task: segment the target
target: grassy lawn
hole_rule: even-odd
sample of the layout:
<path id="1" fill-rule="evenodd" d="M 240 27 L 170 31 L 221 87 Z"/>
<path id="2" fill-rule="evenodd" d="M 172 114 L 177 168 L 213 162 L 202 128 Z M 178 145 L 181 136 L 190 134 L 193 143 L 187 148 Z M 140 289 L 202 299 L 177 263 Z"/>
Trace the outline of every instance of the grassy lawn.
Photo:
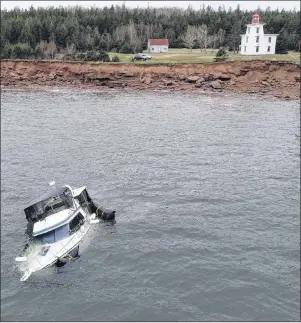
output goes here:
<path id="1" fill-rule="evenodd" d="M 207 50 L 207 52 L 201 52 L 197 49 L 194 49 L 191 51 L 187 49 L 169 49 L 169 53 L 155 53 L 149 54 L 153 59 L 146 61 L 138 61 L 132 62 L 131 58 L 134 54 L 109 53 L 110 57 L 117 56 L 119 57 L 121 63 L 144 64 L 152 64 L 165 63 L 172 64 L 179 63 L 186 64 L 184 63 L 197 64 L 206 64 L 213 63 L 216 51 L 217 50 Z M 301 64 L 300 63 L 300 53 L 289 52 L 291 53 L 285 55 L 277 54 L 272 55 L 252 56 L 244 56 L 237 54 L 229 53 L 229 57 L 226 61 L 247 60 L 258 60 L 285 61 L 289 61 Z M 143 52 L 147 53 L 146 51 Z"/>

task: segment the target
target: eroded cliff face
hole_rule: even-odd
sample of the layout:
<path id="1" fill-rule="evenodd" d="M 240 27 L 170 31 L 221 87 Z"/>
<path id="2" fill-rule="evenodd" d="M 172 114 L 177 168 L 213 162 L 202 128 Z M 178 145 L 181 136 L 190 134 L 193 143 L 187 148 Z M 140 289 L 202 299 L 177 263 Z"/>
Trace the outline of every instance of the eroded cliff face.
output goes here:
<path id="1" fill-rule="evenodd" d="M 300 99 L 300 69 L 296 64 L 287 62 L 259 61 L 260 60 L 246 61 L 224 62 L 207 65 L 193 64 L 177 64 L 173 65 L 163 64 L 154 65 L 114 64 L 101 63 L 95 64 L 79 62 L 45 61 L 24 61 L 2 60 L 1 65 L 1 87 L 7 88 L 30 89 L 39 89 L 47 87 L 71 87 L 92 89 L 119 88 L 139 90 L 160 90 L 201 92 L 208 91 L 216 91 L 221 92 L 225 91 L 245 93 L 257 93 L 287 99 Z"/>

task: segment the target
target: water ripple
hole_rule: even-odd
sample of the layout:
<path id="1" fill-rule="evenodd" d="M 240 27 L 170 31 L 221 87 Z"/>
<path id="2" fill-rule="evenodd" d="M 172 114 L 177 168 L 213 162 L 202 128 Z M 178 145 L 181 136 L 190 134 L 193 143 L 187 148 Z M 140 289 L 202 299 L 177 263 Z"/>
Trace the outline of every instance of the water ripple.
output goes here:
<path id="1" fill-rule="evenodd" d="M 176 94 L 164 93 L 118 93 L 74 92 L 57 90 L 46 92 L 3 92 L 1 104 L 1 163 L 2 171 L 1 199 L 1 316 L 2 320 L 87 321 L 295 321 L 300 318 L 300 139 L 296 134 L 300 132 L 300 108 L 295 102 L 271 101 L 256 101 L 253 96 Z M 25 283 L 19 282 L 19 272 L 13 261 L 26 243 L 24 207 L 53 177 L 62 184 L 87 185 L 92 197 L 103 206 L 117 208 L 117 221 L 114 225 L 101 223 L 93 227 L 79 259 L 62 268 L 50 268 L 33 276 Z"/>

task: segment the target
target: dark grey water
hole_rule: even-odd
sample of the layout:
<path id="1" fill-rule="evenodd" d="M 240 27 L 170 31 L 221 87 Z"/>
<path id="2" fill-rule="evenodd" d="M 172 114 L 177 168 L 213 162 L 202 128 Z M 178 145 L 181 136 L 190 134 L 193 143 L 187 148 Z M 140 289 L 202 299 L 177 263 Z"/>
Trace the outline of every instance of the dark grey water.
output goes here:
<path id="1" fill-rule="evenodd" d="M 299 104 L 295 102 L 267 101 L 249 96 L 151 93 L 85 93 L 63 92 L 38 93 L 2 92 L 1 114 L 1 315 L 2 320 L 45 321 L 51 320 L 112 321 L 219 321 L 235 320 L 295 321 L 300 319 L 300 182 L 300 129 Z M 13 259 L 21 252 L 26 240 L 26 222 L 23 209 L 53 178 L 60 184 L 87 185 L 90 193 L 99 203 L 117 210 L 116 225 L 101 223 L 95 226 L 79 259 L 65 267 L 48 269 L 34 275 L 26 282 L 19 282 L 20 276 Z"/>

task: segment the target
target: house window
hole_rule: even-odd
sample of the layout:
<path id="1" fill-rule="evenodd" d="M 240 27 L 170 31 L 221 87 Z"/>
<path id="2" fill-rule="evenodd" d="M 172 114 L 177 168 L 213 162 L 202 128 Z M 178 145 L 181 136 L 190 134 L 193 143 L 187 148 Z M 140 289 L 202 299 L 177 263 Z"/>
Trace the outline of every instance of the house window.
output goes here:
<path id="1" fill-rule="evenodd" d="M 270 51 L 271 46 L 268 46 L 267 51 L 267 52 L 271 52 Z"/>
<path id="2" fill-rule="evenodd" d="M 256 46 L 256 52 L 259 52 L 259 46 Z"/>
<path id="3" fill-rule="evenodd" d="M 256 36 L 256 43 L 260 42 L 259 41 L 259 36 Z"/>
<path id="4" fill-rule="evenodd" d="M 151 49 L 154 50 L 154 48 Z"/>
<path id="5" fill-rule="evenodd" d="M 259 33 L 259 29 L 261 28 L 257 27 L 256 29 L 256 33 Z"/>
<path id="6" fill-rule="evenodd" d="M 244 47 L 244 52 L 246 52 L 247 46 Z"/>
<path id="7" fill-rule="evenodd" d="M 269 37 L 268 40 L 269 43 L 271 43 L 271 37 Z"/>
<path id="8" fill-rule="evenodd" d="M 248 33 L 250 33 L 250 27 L 248 27 Z"/>
<path id="9" fill-rule="evenodd" d="M 246 38 L 246 43 L 248 43 L 248 41 L 249 37 Z"/>

